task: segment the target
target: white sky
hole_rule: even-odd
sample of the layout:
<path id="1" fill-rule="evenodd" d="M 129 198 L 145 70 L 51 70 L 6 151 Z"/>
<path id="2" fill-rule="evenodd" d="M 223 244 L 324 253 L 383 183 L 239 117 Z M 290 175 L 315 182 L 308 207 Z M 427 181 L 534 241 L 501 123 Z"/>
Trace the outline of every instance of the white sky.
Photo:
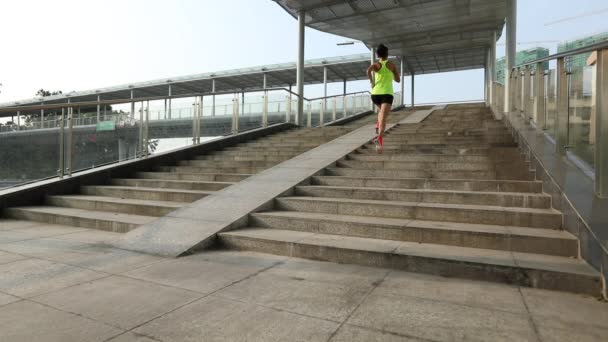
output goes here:
<path id="1" fill-rule="evenodd" d="M 2 46 L 0 54 L 0 103 L 33 97 L 39 88 L 68 92 L 160 78 L 274 63 L 295 61 L 297 22 L 271 0 L 224 0 L 220 1 L 200 0 L 107 0 L 103 1 L 81 0 L 2 0 L 0 4 L 0 34 Z M 581 13 L 596 12 L 608 8 L 607 0 L 520 0 L 518 7 L 518 40 L 523 42 L 534 41 L 562 41 L 608 30 L 608 13 L 573 20 L 548 26 L 543 24 Z M 416 77 L 416 102 L 479 99 L 483 97 L 482 70 Z M 347 39 L 308 29 L 306 33 L 306 59 L 368 52 L 361 43 L 350 46 L 335 46 Z M 349 84 L 349 91 L 361 90 L 368 86 L 366 81 Z M 330 86 L 330 93 L 342 92 L 341 83 Z M 309 87 L 306 95 L 318 95 L 319 87 Z M 535 45 L 519 45 L 517 49 L 526 49 Z M 503 55 L 504 46 L 499 46 L 498 56 Z M 541 43 L 548 47 L 555 47 L 555 43 Z"/>

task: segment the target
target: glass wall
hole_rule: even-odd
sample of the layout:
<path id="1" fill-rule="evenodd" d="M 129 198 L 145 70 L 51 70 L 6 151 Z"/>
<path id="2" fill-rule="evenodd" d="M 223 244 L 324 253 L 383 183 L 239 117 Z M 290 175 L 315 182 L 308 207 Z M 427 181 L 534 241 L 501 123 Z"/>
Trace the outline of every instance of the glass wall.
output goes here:
<path id="1" fill-rule="evenodd" d="M 557 115 L 557 61 L 552 59 L 549 63 L 549 68 L 545 76 L 545 111 L 546 129 L 546 133 L 550 136 L 554 138 L 556 137 L 556 128 L 555 124 Z"/>
<path id="2" fill-rule="evenodd" d="M 595 128 L 595 108 L 594 104 L 595 94 L 595 66 L 587 66 L 586 61 L 589 54 L 584 54 L 567 57 L 566 62 L 566 66 L 570 73 L 569 82 L 568 135 L 568 143 L 570 151 L 587 163 L 594 168 Z"/>

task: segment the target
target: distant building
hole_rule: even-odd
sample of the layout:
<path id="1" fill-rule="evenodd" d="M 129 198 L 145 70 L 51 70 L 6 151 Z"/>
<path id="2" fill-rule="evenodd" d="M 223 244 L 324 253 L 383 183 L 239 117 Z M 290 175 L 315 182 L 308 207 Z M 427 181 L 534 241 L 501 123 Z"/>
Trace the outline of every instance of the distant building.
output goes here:
<path id="1" fill-rule="evenodd" d="M 515 65 L 534 60 L 540 58 L 545 57 L 549 55 L 549 50 L 545 48 L 539 47 L 538 47 L 516 52 Z M 503 57 L 496 60 L 496 81 L 500 83 L 504 84 L 505 62 L 505 58 Z M 548 63 L 545 63 L 544 67 L 545 71 L 548 67 Z"/>
<path id="2" fill-rule="evenodd" d="M 568 41 L 558 44 L 557 52 L 559 53 L 580 48 L 604 41 L 608 40 L 608 32 L 602 33 L 586 37 L 570 41 Z M 573 56 L 566 59 L 566 66 L 568 69 L 581 68 L 586 66 L 586 62 L 591 53 L 586 53 Z"/>

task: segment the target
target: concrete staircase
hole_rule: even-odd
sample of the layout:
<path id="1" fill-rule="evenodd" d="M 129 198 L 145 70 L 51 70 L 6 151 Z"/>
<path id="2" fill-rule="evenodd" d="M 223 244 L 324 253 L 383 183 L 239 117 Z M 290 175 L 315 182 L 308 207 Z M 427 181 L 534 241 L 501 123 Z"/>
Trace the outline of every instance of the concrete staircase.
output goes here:
<path id="1" fill-rule="evenodd" d="M 190 203 L 247 178 L 251 175 L 273 166 L 346 133 L 354 127 L 327 127 L 318 129 L 307 128 L 289 130 L 197 157 L 191 160 L 184 160 L 173 166 L 160 166 L 155 170 L 135 173 L 132 178 L 118 179 L 111 179 L 108 184 L 89 186 L 82 186 L 78 194 L 48 196 L 43 206 L 15 207 L 5 210 L 4 216 L 13 218 L 119 232 L 127 232 L 139 226 L 150 222 Z"/>
<path id="2" fill-rule="evenodd" d="M 383 153 L 379 155 L 370 144 L 355 151 L 305 184 L 298 186 L 293 196 L 275 199 L 275 211 L 250 214 L 249 228 L 219 233 L 219 241 L 226 248 L 261 252 L 320 260 L 400 269 L 408 271 L 499 282 L 597 295 L 602 291 L 599 273 L 580 259 L 577 238 L 562 229 L 562 214 L 551 207 L 551 197 L 542 192 L 542 186 L 520 154 L 510 135 L 501 122 L 494 121 L 488 109 L 480 106 L 451 106 L 444 110 L 436 111 L 420 124 L 399 125 L 388 132 Z"/>

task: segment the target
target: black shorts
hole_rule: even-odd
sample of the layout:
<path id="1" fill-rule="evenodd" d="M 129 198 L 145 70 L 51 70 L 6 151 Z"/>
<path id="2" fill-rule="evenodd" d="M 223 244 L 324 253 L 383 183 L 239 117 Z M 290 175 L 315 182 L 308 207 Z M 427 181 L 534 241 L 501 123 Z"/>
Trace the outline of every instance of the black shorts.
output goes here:
<path id="1" fill-rule="evenodd" d="M 393 101 L 393 95 L 383 94 L 381 95 L 371 95 L 372 102 L 376 105 L 379 106 L 382 104 L 388 104 L 392 105 Z"/>

